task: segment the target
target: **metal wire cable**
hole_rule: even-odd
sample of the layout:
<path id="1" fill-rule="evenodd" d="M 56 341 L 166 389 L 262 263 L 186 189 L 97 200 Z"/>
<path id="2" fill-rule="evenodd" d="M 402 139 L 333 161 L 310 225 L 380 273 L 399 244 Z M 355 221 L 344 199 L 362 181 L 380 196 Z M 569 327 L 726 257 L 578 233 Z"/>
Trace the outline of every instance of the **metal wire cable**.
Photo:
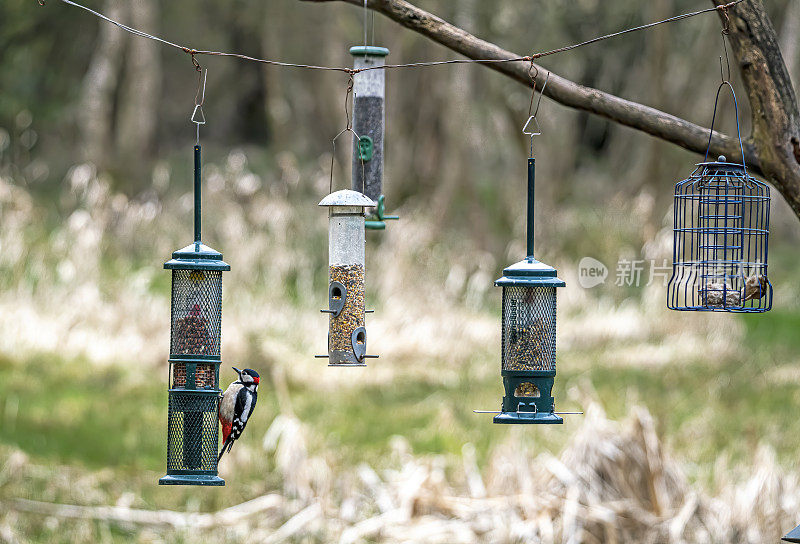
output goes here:
<path id="1" fill-rule="evenodd" d="M 725 14 L 727 28 L 729 19 L 727 12 L 729 8 L 745 0 L 734 0 L 725 4 L 692 12 L 682 14 L 666 19 L 593 38 L 585 41 L 538 53 L 527 56 L 503 59 L 453 59 L 441 61 L 427 61 L 410 63 L 365 67 L 359 69 L 286 62 L 259 58 L 237 53 L 195 49 L 181 45 L 126 25 L 110 18 L 103 14 L 71 0 L 59 0 L 64 3 L 81 9 L 116 26 L 121 29 L 137 36 L 153 40 L 178 49 L 191 55 L 194 60 L 194 55 L 202 55 L 232 57 L 275 66 L 334 71 L 352 74 L 375 69 L 390 69 L 424 67 L 454 64 L 483 64 L 517 62 L 524 61 L 531 62 L 536 59 L 551 55 L 568 51 L 587 45 L 633 32 L 715 11 L 719 11 Z M 44 5 L 44 0 L 38 0 L 40 5 Z"/>

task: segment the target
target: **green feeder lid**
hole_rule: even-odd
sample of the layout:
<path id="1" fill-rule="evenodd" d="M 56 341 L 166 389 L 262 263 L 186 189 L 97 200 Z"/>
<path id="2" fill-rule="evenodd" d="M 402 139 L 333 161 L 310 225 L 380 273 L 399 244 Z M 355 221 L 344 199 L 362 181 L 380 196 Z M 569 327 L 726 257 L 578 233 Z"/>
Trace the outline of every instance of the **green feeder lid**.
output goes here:
<path id="1" fill-rule="evenodd" d="M 205 270 L 226 271 L 230 271 L 230 265 L 226 263 L 222 260 L 222 254 L 198 241 L 172 253 L 172 259 L 164 264 L 164 269 L 191 270 Z"/>
<path id="2" fill-rule="evenodd" d="M 527 258 L 504 269 L 502 277 L 494 282 L 496 286 L 540 286 L 563 287 L 567 284 L 558 277 L 556 269 L 531 257 Z"/>
<path id="3" fill-rule="evenodd" d="M 371 56 L 385 57 L 389 54 L 389 50 L 387 48 L 374 46 L 365 46 L 354 46 L 349 49 L 350 54 L 354 56 L 364 55 Z"/>

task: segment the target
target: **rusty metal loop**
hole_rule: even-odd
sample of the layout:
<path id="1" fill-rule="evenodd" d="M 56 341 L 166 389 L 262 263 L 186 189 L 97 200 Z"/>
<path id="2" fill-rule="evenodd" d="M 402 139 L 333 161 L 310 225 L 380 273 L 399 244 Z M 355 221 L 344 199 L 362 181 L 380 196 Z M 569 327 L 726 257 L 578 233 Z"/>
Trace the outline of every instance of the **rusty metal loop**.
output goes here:
<path id="1" fill-rule="evenodd" d="M 723 35 L 728 35 L 730 28 L 730 19 L 728 9 L 728 5 L 726 4 L 717 7 L 717 9 L 721 11 L 725 17 L 725 21 L 724 26 L 722 32 Z"/>

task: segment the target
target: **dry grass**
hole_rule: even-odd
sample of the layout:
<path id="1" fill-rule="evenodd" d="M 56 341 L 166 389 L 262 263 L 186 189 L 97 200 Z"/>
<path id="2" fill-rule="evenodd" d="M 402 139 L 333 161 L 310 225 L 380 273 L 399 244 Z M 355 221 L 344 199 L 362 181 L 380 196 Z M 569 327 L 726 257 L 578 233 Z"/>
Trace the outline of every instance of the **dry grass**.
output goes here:
<path id="1" fill-rule="evenodd" d="M 69 519 L 76 534 L 91 534 L 97 525 L 120 527 L 140 541 L 223 541 L 234 538 L 246 542 L 437 542 L 446 543 L 583 542 L 758 543 L 774 541 L 791 526 L 800 495 L 800 483 L 794 475 L 786 475 L 776 464 L 770 448 L 763 447 L 758 451 L 759 467 L 741 482 L 721 481 L 714 497 L 687 481 L 687 477 L 658 440 L 651 415 L 644 408 L 634 408 L 624 423 L 609 421 L 598 404 L 590 404 L 583 424 L 558 458 L 547 453 L 535 457 L 513 439 L 496 447 L 483 474 L 478 469 L 472 444 L 464 445 L 460 469 L 448 471 L 441 457 L 415 457 L 404 439 L 397 436 L 392 445 L 390 466 L 379 472 L 366 464 L 336 473 L 323 458 L 309 454 L 306 444 L 308 429 L 293 416 L 278 416 L 264 437 L 261 452 L 237 450 L 233 462 L 239 470 L 251 463 L 252 456 L 270 454 L 283 481 L 283 489 L 213 513 L 154 511 L 128 507 L 123 496 L 116 505 L 83 506 L 24 500 L 5 500 L 0 522 L 0 533 L 7 542 L 22 541 L 14 523 L 23 516 L 46 516 L 55 527 Z M 12 485 L 44 467 L 31 466 L 21 452 L 7 456 L 0 474 L 0 486 Z M 79 502 L 102 504 L 105 497 L 95 491 Z"/>
<path id="2" fill-rule="evenodd" d="M 120 474 L 69 467 L 46 467 L 7 447 L 0 476 L 0 540 L 77 541 L 138 541 L 369 542 L 770 542 L 793 526 L 800 499 L 797 478 L 779 466 L 769 446 L 759 446 L 753 466 L 729 466 L 722 450 L 707 486 L 698 482 L 696 468 L 673 459 L 658 439 L 652 418 L 644 408 L 634 409 L 623 424 L 608 420 L 597 402 L 587 406 L 586 418 L 569 420 L 576 431 L 558 457 L 540 452 L 518 429 L 509 429 L 506 442 L 482 447 L 492 452 L 480 471 L 474 446 L 465 444 L 460 458 L 414 455 L 406 438 L 395 437 L 382 466 L 354 465 L 335 451 L 319 452 L 326 437 L 293 414 L 288 387 L 314 387 L 308 394 L 327 395 L 405 381 L 455 389 L 462 379 L 480 383 L 499 371 L 498 291 L 490 285 L 499 269 L 522 253 L 519 242 L 512 242 L 502 260 L 475 250 L 467 239 L 443 242 L 429 214 L 400 209 L 403 219 L 369 241 L 366 303 L 379 311 L 367 317 L 371 351 L 383 355 L 365 373 L 322 372 L 312 355 L 324 352 L 327 321 L 317 310 L 325 301 L 326 217 L 316 209 L 314 195 L 302 198 L 281 191 L 299 191 L 298 179 L 312 179 L 320 195 L 328 186 L 323 166 L 300 173 L 292 157 L 282 157 L 274 179 L 260 179 L 248 170 L 243 154 L 233 152 L 224 164 L 206 171 L 212 205 L 206 218 L 207 237 L 234 267 L 225 277 L 224 361 L 256 360 L 270 363 L 282 414 L 273 421 L 259 448 L 240 445 L 222 467 L 223 477 L 260 475 L 271 484 L 248 482 L 252 500 L 201 514 L 190 504 L 164 512 L 109 483 Z M 0 179 L 0 355 L 16 360 L 44 352 L 101 366 L 133 364 L 161 376 L 168 346 L 168 275 L 160 264 L 188 240 L 190 197 L 169 189 L 169 171 L 158 169 L 154 185 L 162 189 L 132 200 L 116 193 L 85 164 L 70 171 L 56 214 L 8 179 Z M 713 367 L 741 356 L 745 331 L 740 319 L 665 313 L 660 286 L 649 287 L 639 298 L 620 301 L 580 289 L 573 269 L 558 267 L 570 286 L 559 294 L 559 360 L 573 375 L 599 368 L 657 369 L 695 364 Z M 698 406 L 696 419 L 678 430 L 701 442 L 708 415 Z M 772 382 L 783 383 L 797 373 L 789 364 L 767 375 Z M 647 249 L 649 259 L 664 257 L 664 230 Z M 448 403 L 436 424 L 446 426 L 454 416 Z M 586 391 L 568 398 L 576 404 L 594 396 Z M 793 289 L 783 286 L 783 301 L 797 300 Z"/>

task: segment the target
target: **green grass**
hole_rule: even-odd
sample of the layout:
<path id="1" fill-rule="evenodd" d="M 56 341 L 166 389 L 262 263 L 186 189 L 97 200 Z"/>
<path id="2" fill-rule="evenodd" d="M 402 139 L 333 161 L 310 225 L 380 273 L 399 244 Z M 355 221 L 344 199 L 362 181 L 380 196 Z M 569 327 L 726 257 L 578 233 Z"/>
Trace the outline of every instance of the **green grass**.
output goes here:
<path id="1" fill-rule="evenodd" d="M 235 484 L 209 491 L 159 488 L 155 483 L 164 470 L 166 407 L 166 373 L 128 366 L 99 369 L 80 359 L 63 360 L 48 353 L 20 360 L 0 359 L 0 457 L 12 447 L 21 449 L 38 465 L 68 467 L 68 478 L 93 473 L 96 487 L 114 496 L 128 490 L 136 493 L 139 507 L 215 510 L 280 487 L 279 477 L 271 471 L 271 459 L 259 461 L 259 468 L 237 472 Z M 800 432 L 800 420 L 794 415 L 800 400 L 800 391 L 791 380 L 779 381 L 769 376 L 776 363 L 800 365 L 800 312 L 776 311 L 759 316 L 744 316 L 746 352 L 712 364 L 699 360 L 658 367 L 622 367 L 597 364 L 582 372 L 571 371 L 571 359 L 584 353 L 561 352 L 555 394 L 560 410 L 577 408 L 581 400 L 567 391 L 584 390 L 589 382 L 611 418 L 623 418 L 634 403 L 646 405 L 656 419 L 658 430 L 674 454 L 690 468 L 690 477 L 702 479 L 712 472 L 717 457 L 725 456 L 735 465 L 753 466 L 755 449 L 761 442 L 773 446 L 784 466 L 796 466 L 796 437 Z M 391 440 L 396 434 L 406 437 L 416 454 L 443 454 L 455 464 L 465 442 L 475 443 L 481 465 L 497 445 L 523 442 L 538 451 L 558 451 L 581 424 L 582 416 L 567 416 L 564 426 L 513 428 L 491 424 L 491 415 L 474 414 L 471 410 L 497 408 L 503 393 L 499 375 L 471 372 L 482 365 L 497 365 L 488 351 L 465 363 L 462 377 L 449 381 L 433 370 L 423 376 L 401 374 L 383 385 L 355 386 L 321 394 L 303 383 L 289 383 L 294 411 L 311 429 L 310 453 L 324 456 L 336 471 L 348 470 L 362 461 L 380 467 L 388 464 Z M 276 397 L 265 380 L 259 405 L 242 441 L 257 449 L 265 431 L 278 412 Z M 44 474 L 16 487 L 0 488 L 0 494 L 74 503 L 79 498 L 50 491 L 49 476 Z M 431 369 L 446 365 L 440 361 L 430 361 Z"/>

